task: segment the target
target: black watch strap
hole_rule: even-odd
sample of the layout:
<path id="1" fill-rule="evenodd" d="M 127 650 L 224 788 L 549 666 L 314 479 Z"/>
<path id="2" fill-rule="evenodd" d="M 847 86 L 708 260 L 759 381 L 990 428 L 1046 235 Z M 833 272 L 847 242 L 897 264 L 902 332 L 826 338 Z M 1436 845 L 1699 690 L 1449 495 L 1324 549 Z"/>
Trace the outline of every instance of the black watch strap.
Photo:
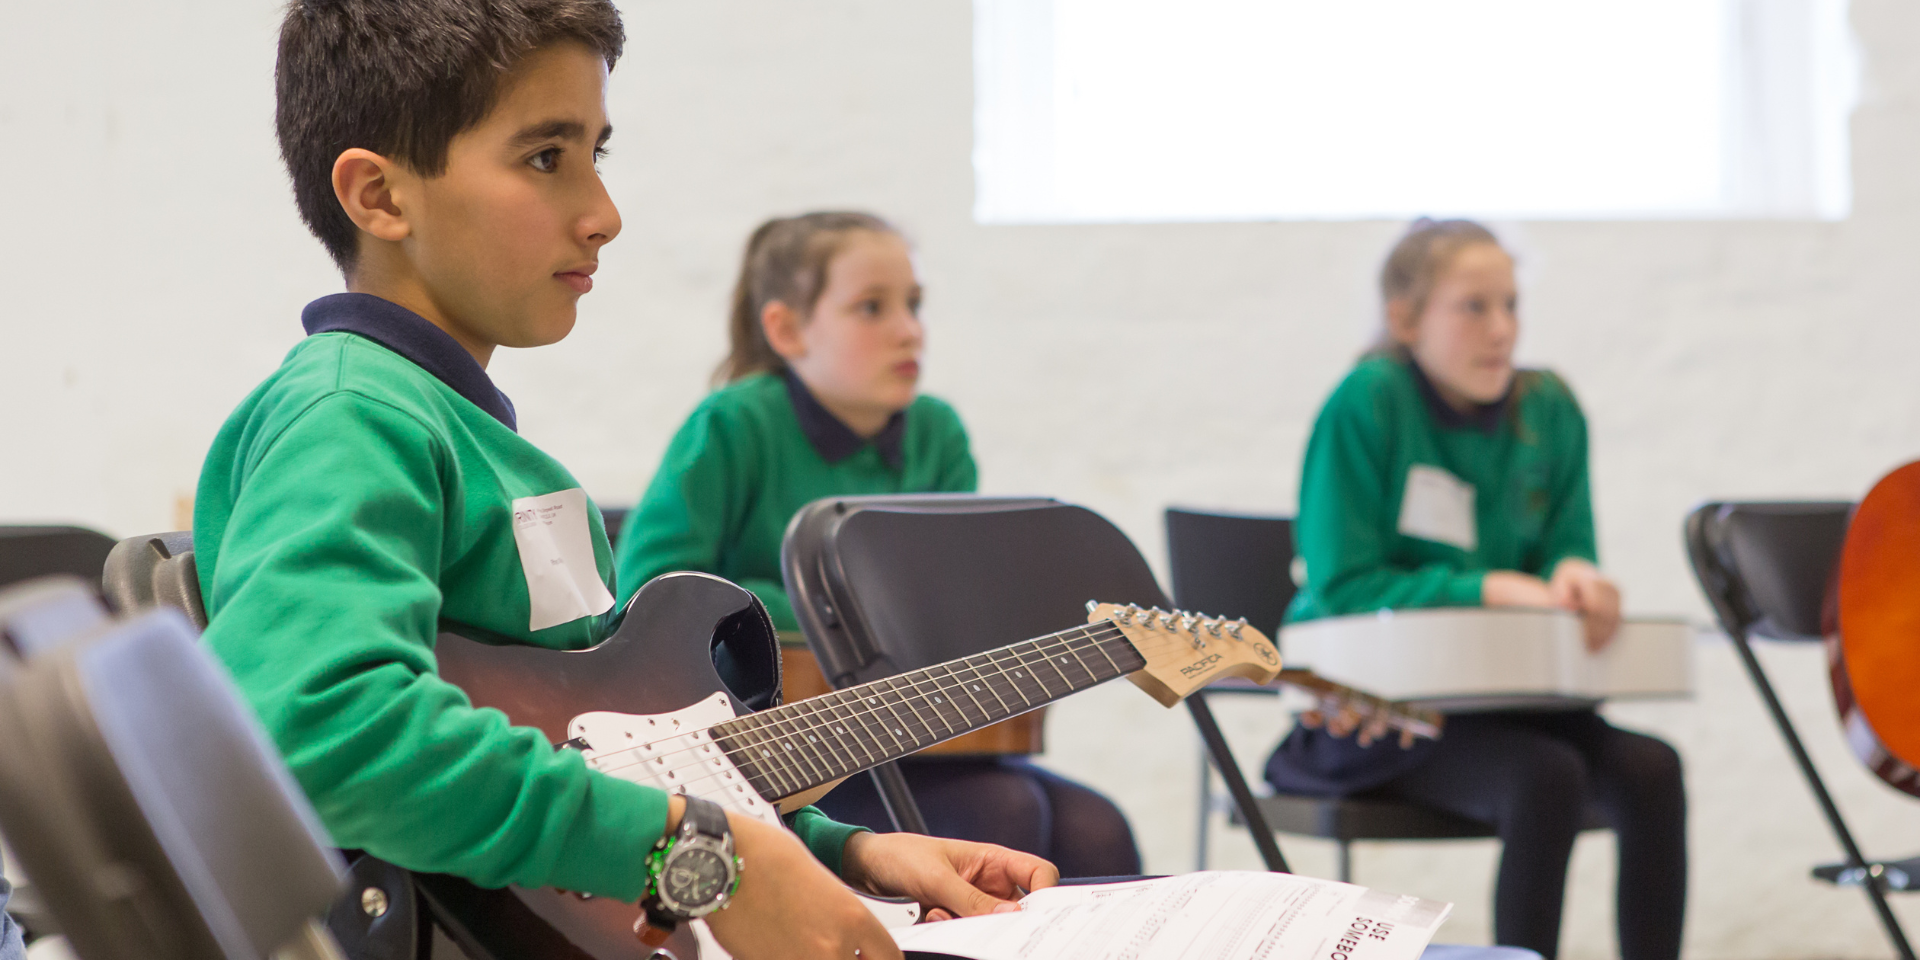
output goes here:
<path id="1" fill-rule="evenodd" d="M 730 837 L 730 831 L 725 811 L 717 803 L 688 795 L 684 797 L 685 805 L 680 829 L 681 833 L 696 833 L 720 839 Z"/>

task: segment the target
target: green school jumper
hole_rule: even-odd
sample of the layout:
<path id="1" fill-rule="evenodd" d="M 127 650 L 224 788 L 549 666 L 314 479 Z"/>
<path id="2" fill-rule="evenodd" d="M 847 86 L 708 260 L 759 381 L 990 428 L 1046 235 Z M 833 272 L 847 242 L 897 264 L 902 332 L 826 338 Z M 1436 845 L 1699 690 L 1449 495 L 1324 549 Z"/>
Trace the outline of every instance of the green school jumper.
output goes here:
<path id="1" fill-rule="evenodd" d="M 1327 400 L 1312 432 L 1303 467 L 1295 538 L 1307 575 L 1289 610 L 1289 622 L 1382 609 L 1479 605 L 1484 573 L 1507 568 L 1548 578 L 1557 562 L 1570 557 L 1597 560 L 1589 485 L 1586 423 L 1572 393 L 1558 376 L 1545 370 L 1520 370 L 1508 398 L 1465 415 L 1445 406 L 1421 372 L 1405 356 L 1375 355 L 1362 360 Z M 1421 525 L 1403 514 L 1408 480 L 1418 466 L 1471 486 L 1472 538 L 1415 536 Z"/>
<path id="2" fill-rule="evenodd" d="M 745 586 L 762 599 L 779 631 L 798 631 L 780 569 L 780 548 L 788 522 L 805 504 L 822 497 L 919 492 L 971 492 L 978 479 L 964 429 L 952 407 L 930 396 L 919 396 L 870 441 L 857 435 L 819 404 L 795 376 L 762 373 L 745 377 L 713 392 L 698 406 L 672 440 L 657 471 L 622 532 L 617 553 L 618 597 L 628 598 L 652 577 L 678 569 L 710 572 Z"/>
<path id="3" fill-rule="evenodd" d="M 1571 556 L 1596 561 L 1584 417 L 1566 384 L 1547 370 L 1520 370 L 1507 397 L 1464 415 L 1445 404 L 1422 372 L 1402 351 L 1365 357 L 1329 397 L 1316 422 L 1305 457 L 1295 534 L 1306 577 L 1288 611 L 1289 623 L 1383 609 L 1481 605 L 1481 582 L 1488 570 L 1516 570 L 1547 578 L 1556 564 Z M 1389 737 L 1367 748 L 1319 730 L 1296 727 L 1269 758 L 1265 777 L 1282 793 L 1333 796 L 1373 789 L 1422 764 L 1431 754 L 1432 740 L 1403 750 Z"/>
<path id="4" fill-rule="evenodd" d="M 662 792 L 589 770 L 576 750 L 555 750 L 537 729 L 511 726 L 497 710 L 479 709 L 435 672 L 434 641 L 440 627 L 499 642 L 576 650 L 599 641 L 610 624 L 611 556 L 599 515 L 566 469 L 514 432 L 512 407 L 453 339 L 410 311 L 366 294 L 341 294 L 309 304 L 302 318 L 310 334 L 225 422 L 206 459 L 195 505 L 195 549 L 210 623 L 205 636 L 263 722 L 338 845 L 362 849 L 409 869 L 456 874 L 485 886 L 548 886 L 633 901 L 644 892 L 644 857 L 663 832 L 668 800 Z M 586 537 L 575 559 L 592 558 L 571 619 L 536 626 L 536 613 L 515 532 L 515 501 L 554 495 L 580 498 L 568 506 Z M 791 821 L 816 855 L 837 872 L 844 842 L 856 831 L 809 809 Z"/>

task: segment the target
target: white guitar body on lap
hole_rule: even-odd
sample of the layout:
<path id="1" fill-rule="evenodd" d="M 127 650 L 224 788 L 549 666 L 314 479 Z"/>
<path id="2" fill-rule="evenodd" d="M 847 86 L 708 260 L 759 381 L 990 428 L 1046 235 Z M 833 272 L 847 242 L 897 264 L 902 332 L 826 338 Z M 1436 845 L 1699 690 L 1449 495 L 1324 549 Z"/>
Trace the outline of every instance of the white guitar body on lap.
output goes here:
<path id="1" fill-rule="evenodd" d="M 784 829 L 780 808 L 761 797 L 707 732 L 710 727 L 736 718 L 726 694 L 715 694 L 679 711 L 649 716 L 604 712 L 582 713 L 569 724 L 569 733 L 591 767 L 611 776 L 660 789 L 671 794 L 685 794 L 713 801 L 732 813 L 749 816 Z M 887 928 L 909 926 L 920 920 L 921 908 L 916 902 L 880 899 L 852 890 Z M 714 940 L 706 922 L 695 921 L 692 925 L 700 946 L 700 960 L 727 960 L 729 954 Z M 766 743 L 761 749 L 801 752 L 805 750 L 788 740 L 785 744 Z"/>

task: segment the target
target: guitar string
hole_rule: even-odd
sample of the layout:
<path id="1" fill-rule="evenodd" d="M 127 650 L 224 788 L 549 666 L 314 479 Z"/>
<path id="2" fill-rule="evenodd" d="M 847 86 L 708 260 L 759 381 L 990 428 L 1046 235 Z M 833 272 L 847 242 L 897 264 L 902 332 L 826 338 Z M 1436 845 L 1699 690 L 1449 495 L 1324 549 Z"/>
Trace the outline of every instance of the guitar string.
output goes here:
<path id="1" fill-rule="evenodd" d="M 1099 635 L 1094 634 L 1092 626 L 1075 629 L 1077 636 L 1065 637 L 1054 635 L 1020 643 L 965 659 L 971 661 L 984 657 L 987 662 L 969 665 L 976 678 L 991 683 L 993 679 L 1004 679 L 1010 676 L 1009 671 L 1016 667 L 1031 666 L 1019 658 L 1018 648 L 1031 646 L 1037 649 L 1041 642 L 1051 640 L 1058 641 L 1059 649 L 1071 651 L 1073 642 L 1084 641 L 1088 645 L 1095 645 L 1119 638 L 1125 638 L 1123 634 L 1109 623 L 1107 627 L 1099 628 Z M 904 701 L 896 685 L 883 689 L 876 689 L 881 685 L 901 678 L 891 677 L 791 704 L 786 706 L 796 707 L 833 697 L 838 694 L 835 705 L 845 708 L 851 700 L 865 700 L 878 703 L 878 707 L 847 710 L 852 718 L 865 722 L 867 718 L 880 716 L 882 708 L 894 714 L 895 720 L 901 721 L 901 729 L 907 726 L 899 715 L 896 704 Z M 788 717 L 768 718 L 764 712 L 758 714 L 748 714 L 713 726 L 718 726 L 738 720 L 760 718 L 762 722 L 743 728 L 735 736 L 745 747 L 760 746 L 780 740 L 787 740 L 800 731 L 776 735 L 767 735 L 767 729 L 781 722 L 792 724 L 796 718 Z M 648 744 L 642 744 L 609 752 L 596 755 L 597 760 L 645 750 Z M 690 752 L 701 748 L 696 746 L 682 748 L 654 757 L 634 762 L 647 763 Z M 896 734 L 884 724 L 881 729 L 898 742 L 904 733 Z M 607 772 L 625 769 L 634 764 L 624 764 L 620 766 L 600 768 Z M 828 724 L 814 723 L 804 729 L 815 731 L 822 729 Z M 991 676 L 981 671 L 1000 666 L 996 676 Z M 843 695 L 861 691 L 861 696 L 849 699 Z M 890 702 L 885 697 L 890 693 L 894 695 L 895 701 Z M 770 759 L 783 759 L 784 751 Z M 922 723 L 928 730 L 932 733 L 932 726 Z M 752 762 L 761 762 L 762 758 L 754 758 Z M 944 692 L 952 688 L 940 687 Z M 709 739 L 718 741 L 710 734 Z M 943 664 L 935 666 L 950 666 Z M 962 684 L 966 681 L 956 681 Z"/>
<path id="2" fill-rule="evenodd" d="M 772 786 L 789 791 L 780 795 L 787 796 L 831 779 L 832 777 L 807 776 L 802 769 L 803 765 L 815 766 L 817 773 L 818 765 L 814 764 L 813 759 L 819 759 L 824 763 L 837 767 L 852 759 L 850 751 L 844 759 L 836 757 L 829 761 L 823 758 L 816 748 L 812 760 L 806 756 L 804 749 L 790 758 L 788 749 L 767 756 L 764 750 L 762 757 L 752 757 L 748 750 L 745 762 L 758 769 L 756 773 L 748 773 L 743 764 L 735 768 L 751 777 L 762 776 L 769 781 Z M 795 740 L 798 730 L 781 733 L 774 732 L 781 723 L 770 723 L 747 729 L 746 734 L 761 734 L 762 738 L 743 745 L 763 747 L 769 743 L 779 743 L 783 746 Z M 1138 644 L 1134 644 L 1136 653 L 1146 657 L 1169 644 L 1184 647 L 1192 645 L 1192 641 L 1183 639 L 1171 631 L 1163 633 L 1158 632 L 1141 637 L 1152 650 L 1141 650 Z M 907 736 L 904 729 L 905 724 L 899 713 L 896 703 L 889 703 L 884 698 L 884 693 L 893 693 L 896 697 L 900 697 L 898 685 L 903 678 L 890 678 L 886 681 L 879 681 L 889 684 L 880 698 L 868 697 L 870 702 L 878 699 L 880 704 L 895 715 L 896 719 L 902 719 L 902 726 L 886 732 L 898 743 L 901 736 Z M 1099 652 L 1118 670 L 1118 665 L 1112 659 L 1110 654 L 1106 653 L 1105 641 L 1113 639 L 1110 634 L 1097 643 L 1086 645 Z M 1002 650 L 1022 656 L 1021 649 L 1026 647 L 1026 652 L 1038 654 L 1037 640 Z M 1095 675 L 1093 670 L 1087 666 L 1084 658 L 1079 655 L 1087 650 L 1085 645 L 1077 650 L 1070 648 L 1066 651 L 1072 653 L 1081 660 L 1080 667 L 1088 673 L 1090 677 Z M 801 703 L 813 703 L 809 719 L 820 716 L 821 702 L 828 698 L 822 697 Z M 1048 702 L 1059 697 L 1053 695 L 1043 679 L 1037 676 L 1032 678 L 1043 690 L 1048 692 Z M 1093 626 L 1075 628 L 1081 639 L 1089 637 Z M 914 740 L 913 748 L 900 755 L 904 755 L 921 748 L 917 735 L 912 735 Z M 917 675 L 926 677 L 929 682 L 940 682 L 930 672 L 924 671 Z M 866 716 L 878 714 L 879 710 L 869 710 L 860 715 L 864 724 Z M 923 719 L 922 726 L 931 734 L 935 733 L 931 724 L 926 724 Z M 775 780 L 783 776 L 789 783 L 783 786 Z M 781 721 L 790 726 L 795 725 L 798 721 L 791 719 Z M 846 702 L 838 701 L 827 706 L 838 706 L 844 708 Z M 872 762 L 872 751 L 862 747 L 868 754 L 868 761 Z M 1059 666 L 1050 659 L 1048 664 L 1057 670 Z M 815 730 L 821 729 L 817 723 L 806 729 Z M 1011 689 L 1019 696 L 1017 682 Z M 951 690 L 951 686 L 942 686 L 935 689 Z M 902 696 L 897 703 L 908 703 Z M 964 708 L 957 708 L 964 719 Z M 972 668 L 977 673 L 980 667 L 973 664 Z M 1106 627 L 1113 627 L 1111 621 L 1106 621 Z M 1122 675 L 1130 671 L 1120 670 Z M 833 743 L 833 738 L 829 737 L 829 743 Z M 949 676 L 953 672 L 949 666 Z M 1063 636 L 1069 631 L 1062 631 Z M 1071 688 L 1072 681 L 1067 681 Z M 922 681 L 915 680 L 916 685 Z M 1112 680 L 1118 677 L 1107 677 Z M 949 665 L 939 665 L 945 668 Z"/>
<path id="3" fill-rule="evenodd" d="M 802 758 L 789 757 L 786 749 L 768 756 L 751 756 L 751 749 L 774 743 L 786 744 L 807 733 L 822 731 L 836 722 L 859 720 L 869 738 L 878 744 L 878 738 L 872 736 L 868 718 L 881 718 L 883 731 L 901 747 L 911 741 L 912 747 L 897 755 L 904 755 L 920 748 L 919 735 L 904 732 L 913 725 L 905 721 L 898 708 L 907 702 L 898 685 L 905 677 L 892 677 L 787 705 L 804 709 L 791 711 L 798 716 L 767 717 L 767 712 L 746 715 L 735 720 L 761 720 L 730 735 L 739 742 L 745 761 L 735 767 L 751 765 L 785 776 L 790 782 L 801 783 L 814 778 L 800 771 Z M 1126 636 L 1108 620 L 1104 625 L 1088 625 L 966 658 L 961 669 L 972 671 L 974 678 L 991 684 L 993 679 L 1008 679 L 1017 692 L 1018 682 L 1010 679 L 1022 667 L 1032 674 L 1032 663 L 1023 657 L 1042 654 L 1042 644 L 1052 641 L 1047 657 L 1062 653 L 1078 654 L 1089 649 L 1101 650 L 1101 645 Z M 955 703 L 964 720 L 964 712 L 950 691 L 967 685 L 968 679 L 936 679 L 929 672 L 945 666 L 951 678 L 959 673 L 952 664 L 940 664 L 905 676 L 926 675 L 926 680 Z M 702 746 L 689 746 L 620 766 L 596 768 L 609 773 L 690 753 Z M 597 755 L 595 760 L 646 750 L 646 744 Z M 847 717 L 828 717 L 823 720 L 819 709 L 824 706 L 840 707 Z M 706 763 L 697 759 L 693 764 L 676 763 L 660 770 L 661 775 Z M 866 700 L 878 706 L 848 709 L 849 701 Z M 1048 695 L 1046 703 L 1066 694 L 1053 695 L 1043 681 L 1033 678 Z M 932 735 L 936 729 L 923 718 L 919 725 Z M 771 732 L 782 723 L 796 728 L 786 732 Z M 852 758 L 850 754 L 845 760 L 834 758 L 830 767 L 839 767 Z M 881 715 L 883 710 L 892 715 L 896 724 L 887 724 Z M 709 732 L 709 741 L 729 754 L 725 747 Z M 1091 677 L 1098 676 L 1082 662 L 1081 668 Z M 834 696 L 860 692 L 856 698 Z M 815 758 L 824 764 L 827 760 L 816 752 Z M 882 753 L 893 753 L 882 744 Z M 1033 703 L 1022 695 L 1025 706 Z M 998 668 L 992 675 L 982 671 Z M 985 657 L 985 663 L 971 663 Z M 833 704 L 820 703 L 833 698 Z"/>
<path id="4" fill-rule="evenodd" d="M 811 786 L 828 782 L 838 777 L 850 774 L 856 770 L 841 774 L 839 769 L 854 759 L 850 750 L 844 757 L 837 756 L 829 760 L 816 751 L 815 756 L 822 764 L 826 764 L 831 773 L 823 771 L 820 766 L 805 758 L 803 753 L 800 758 L 791 757 L 786 750 L 764 757 L 753 757 L 750 752 L 752 748 L 772 741 L 761 741 L 751 745 L 743 745 L 741 762 L 732 763 L 732 767 L 748 779 L 749 783 L 756 779 L 764 779 L 767 786 L 778 792 L 774 795 L 778 797 L 790 796 L 795 793 L 803 791 Z M 1062 650 L 1075 653 L 1076 657 L 1089 646 L 1098 649 L 1098 644 L 1115 639 L 1111 634 L 1096 639 L 1092 632 L 1084 628 L 1077 630 L 1078 636 L 1057 638 L 1060 642 L 1056 644 L 1056 652 Z M 981 668 L 995 661 L 1003 663 L 1011 661 L 1013 665 L 1022 665 L 1031 666 L 1017 648 L 1028 646 L 1035 647 L 1026 653 L 1038 653 L 1038 645 L 1029 643 L 992 652 L 988 663 L 972 665 L 977 675 Z M 911 736 L 916 750 L 920 747 L 918 735 L 908 735 L 904 733 L 905 721 L 900 716 L 895 704 L 879 698 L 866 698 L 876 699 L 891 712 L 895 714 L 896 721 L 902 724 L 899 736 L 889 733 L 895 739 L 896 745 L 900 744 L 900 736 Z M 692 764 L 676 763 L 672 767 L 656 771 L 649 771 L 650 775 L 658 779 L 670 778 L 670 773 L 682 771 L 691 766 L 706 766 L 708 761 L 696 760 Z M 692 788 L 725 774 L 727 770 L 723 769 L 682 782 L 683 787 Z M 815 704 L 809 708 L 811 715 L 804 720 L 813 724 L 809 729 L 821 730 L 819 704 Z M 896 698 L 900 697 L 897 682 L 900 678 L 889 678 L 881 683 L 889 683 L 889 692 L 893 692 Z M 876 762 L 872 750 L 862 745 L 862 749 L 867 755 L 866 765 L 870 766 Z M 896 753 L 883 745 L 879 747 L 884 754 L 901 755 L 913 752 L 911 748 Z M 782 738 L 789 741 L 797 738 L 798 732 L 782 734 Z M 1071 644 L 1074 640 L 1084 641 L 1077 652 Z M 813 766 L 815 770 L 810 774 L 801 767 L 803 760 L 806 766 Z M 844 722 L 844 718 L 829 718 L 827 723 Z M 935 732 L 930 724 L 921 724 L 930 734 Z M 879 710 L 861 711 L 865 715 L 879 714 Z M 764 725 L 748 732 L 759 732 L 769 725 Z M 834 705 L 842 707 L 842 712 L 847 714 L 844 703 Z M 722 744 L 722 751 L 733 755 L 733 751 L 727 751 Z M 795 721 L 789 720 L 786 725 L 795 725 Z M 1097 676 L 1088 670 L 1089 678 Z M 1086 669 L 1084 658 L 1081 669 Z M 615 769 L 626 769 L 630 764 Z M 729 761 L 734 760 L 736 756 L 729 756 Z M 685 753 L 685 749 L 674 753 Z M 1058 698 L 1050 695 L 1049 700 Z M 826 698 L 811 698 L 815 700 L 821 700 Z M 878 738 L 872 738 L 877 745 Z M 761 788 L 756 785 L 756 793 Z M 803 705 L 811 701 L 802 701 Z M 983 675 L 979 679 L 987 679 Z M 949 688 L 941 687 L 944 691 Z"/>
<path id="5" fill-rule="evenodd" d="M 768 802 L 777 802 L 777 799 L 787 797 L 835 779 L 831 776 L 823 778 L 817 776 L 810 778 L 804 776 L 796 776 L 790 771 L 798 769 L 797 764 L 787 762 L 782 764 L 783 769 L 779 772 L 783 772 L 789 781 L 787 785 L 772 783 L 771 785 L 785 792 L 779 794 L 776 800 Z M 723 769 L 718 771 L 710 772 L 702 776 L 689 779 L 679 783 L 685 789 L 691 789 L 697 784 L 703 784 L 725 775 L 727 771 Z M 1089 647 L 1099 650 L 1099 644 L 1115 639 L 1114 635 L 1109 635 L 1084 645 L 1079 649 L 1083 651 Z M 679 764 L 670 769 L 677 771 L 684 770 L 691 766 L 705 766 L 707 761 L 697 761 L 692 764 Z M 732 768 L 747 778 L 751 786 L 752 776 L 745 771 L 737 762 Z M 1086 628 L 1081 628 L 1083 636 L 1071 639 L 1092 640 L 1092 636 L 1086 632 Z M 1013 647 L 991 652 L 996 655 L 1013 650 Z M 785 760 L 784 754 L 774 754 L 771 759 L 778 760 Z M 759 758 L 753 758 L 748 761 L 759 766 L 763 761 Z M 1051 701 L 1067 694 L 1062 694 L 1057 696 L 1051 696 L 1047 702 Z M 810 701 L 800 701 L 806 703 L 823 698 L 810 698 Z M 1014 646 L 1026 646 L 1033 641 Z M 1119 634 L 1119 639 L 1125 639 L 1124 634 Z M 858 772 L 858 770 L 850 771 L 847 775 Z M 888 681 L 895 680 L 900 678 L 888 678 Z M 1115 679 L 1118 677 L 1109 677 L 1108 680 Z M 1086 669 L 1083 660 L 1082 669 Z M 1088 676 L 1094 676 L 1090 670 Z M 1043 683 L 1041 689 L 1046 689 Z M 1070 690 L 1069 693 L 1078 692 Z M 1039 705 L 1045 706 L 1045 702 Z M 626 769 L 623 767 L 615 769 Z M 871 753 L 868 758 L 871 759 Z M 910 753 L 914 751 L 906 751 Z"/>
<path id="6" fill-rule="evenodd" d="M 745 727 L 735 737 L 740 749 L 731 750 L 709 737 L 732 760 L 739 757 L 733 768 L 751 780 L 758 776 L 777 789 L 788 790 L 782 797 L 834 779 L 845 765 L 856 760 L 850 750 L 839 751 L 845 755 L 823 755 L 811 734 L 848 721 L 848 716 L 833 713 L 835 709 L 859 721 L 860 731 L 877 744 L 879 739 L 872 736 L 868 718 L 879 716 L 883 707 L 900 724 L 889 731 L 883 719 L 882 729 L 900 746 L 904 736 L 913 740 L 913 747 L 894 756 L 904 756 L 922 748 L 919 735 L 906 733 L 907 724 L 898 707 L 904 705 L 913 710 L 922 728 L 939 740 L 944 739 L 899 690 L 903 681 L 923 697 L 925 685 L 952 698 L 951 690 L 968 686 L 969 680 L 958 679 L 955 664 L 973 673 L 973 679 L 986 679 L 981 672 L 983 667 L 1000 666 L 999 677 L 1007 678 L 1007 660 L 1032 672 L 1033 664 L 1026 659 L 1027 655 L 1042 656 L 1042 644 L 1053 640 L 1056 648 L 1043 656 L 1070 690 L 1056 696 L 1039 676 L 1030 677 L 1047 696 L 1047 703 L 1074 692 L 1073 681 L 1064 674 L 1056 660 L 1066 659 L 1058 654 L 1071 653 L 1079 662 L 1079 667 L 1091 679 L 1099 676 L 1082 655 L 1090 649 L 1101 654 L 1119 673 L 1096 681 L 1101 683 L 1125 674 L 1107 651 L 1106 643 L 1114 639 L 1132 640 L 1111 621 L 1086 625 L 965 659 L 865 685 L 876 695 L 859 697 L 879 706 L 872 709 L 847 710 L 847 699 L 825 695 L 791 705 L 805 709 L 784 717 L 767 719 L 765 713 L 739 718 L 772 720 Z M 1142 636 L 1155 649 L 1170 644 L 1189 647 L 1193 643 L 1170 631 Z M 682 771 L 691 766 L 704 766 L 706 761 L 696 760 L 692 763 L 677 763 L 660 771 L 657 775 Z M 751 756 L 751 749 L 776 743 L 787 748 L 775 754 L 762 749 L 762 757 Z M 652 759 L 656 761 L 701 749 L 697 747 L 682 748 Z M 873 750 L 855 740 L 867 757 L 864 765 L 871 766 L 875 762 Z M 1012 681 L 1009 688 L 1030 708 L 1033 703 L 1020 693 L 1018 681 Z M 609 773 L 649 762 L 643 760 L 603 770 Z M 991 715 L 972 693 L 968 693 L 984 716 Z M 954 709 L 965 722 L 965 709 L 956 698 Z M 949 736 L 957 735 L 949 722 L 936 711 L 936 715 L 948 728 Z M 690 785 L 721 775 L 717 773 L 686 782 Z M 944 669 L 948 676 L 943 679 L 932 674 L 935 669 Z M 1006 705 L 990 684 L 986 689 Z M 830 735 L 827 739 L 829 748 L 839 742 Z M 628 752 L 646 748 L 642 745 L 617 752 Z M 843 694 L 861 689 L 857 687 L 837 692 Z M 1134 647 L 1143 658 L 1149 653 Z M 777 779 L 786 779 L 786 785 L 778 784 Z M 886 698 L 888 693 L 895 698 L 891 703 Z M 1075 648 L 1074 641 L 1086 641 Z M 799 751 L 789 745 L 799 743 Z M 893 753 L 881 745 L 883 753 Z M 975 663 L 983 656 L 986 663 Z M 780 726 L 793 728 L 782 732 Z"/>

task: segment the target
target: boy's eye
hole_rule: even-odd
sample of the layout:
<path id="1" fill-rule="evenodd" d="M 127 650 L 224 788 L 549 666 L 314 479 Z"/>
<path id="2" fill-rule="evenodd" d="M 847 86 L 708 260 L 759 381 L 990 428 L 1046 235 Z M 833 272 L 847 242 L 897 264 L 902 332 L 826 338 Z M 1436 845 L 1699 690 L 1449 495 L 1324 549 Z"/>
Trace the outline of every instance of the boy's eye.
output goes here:
<path id="1" fill-rule="evenodd" d="M 528 162 L 537 170 L 544 172 L 552 172 L 556 169 L 562 150 L 558 147 L 549 147 L 533 155 Z"/>
<path id="2" fill-rule="evenodd" d="M 882 305 L 878 299 L 869 299 L 860 302 L 857 307 L 860 313 L 867 316 L 878 316 L 882 311 Z"/>

